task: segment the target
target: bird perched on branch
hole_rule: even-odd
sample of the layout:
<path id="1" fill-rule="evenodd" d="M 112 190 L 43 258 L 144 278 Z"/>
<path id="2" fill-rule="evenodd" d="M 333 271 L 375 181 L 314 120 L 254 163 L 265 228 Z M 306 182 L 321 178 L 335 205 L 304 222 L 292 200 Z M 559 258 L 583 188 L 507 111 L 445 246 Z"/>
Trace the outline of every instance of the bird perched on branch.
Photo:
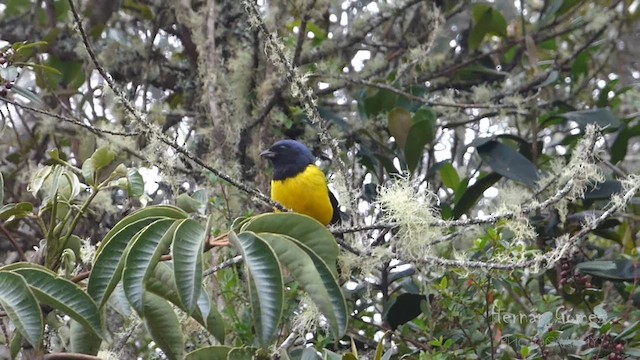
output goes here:
<path id="1" fill-rule="evenodd" d="M 335 197 L 328 188 L 325 175 L 314 163 L 315 158 L 311 151 L 302 143 L 292 140 L 282 140 L 275 143 L 268 149 L 259 154 L 272 162 L 274 169 L 273 179 L 271 183 L 271 198 L 286 207 L 294 211 L 314 218 L 324 225 L 340 223 L 340 216 L 338 203 Z"/>

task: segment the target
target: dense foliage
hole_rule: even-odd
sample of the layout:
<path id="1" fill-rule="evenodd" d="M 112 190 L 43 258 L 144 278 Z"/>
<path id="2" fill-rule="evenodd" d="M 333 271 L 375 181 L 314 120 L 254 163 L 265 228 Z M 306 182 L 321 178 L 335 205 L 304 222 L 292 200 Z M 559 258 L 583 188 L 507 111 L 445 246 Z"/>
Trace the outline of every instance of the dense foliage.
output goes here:
<path id="1" fill-rule="evenodd" d="M 0 358 L 79 358 L 245 359 L 250 358 L 317 359 L 471 359 L 640 358 L 640 292 L 638 288 L 639 178 L 640 94 L 637 64 L 638 1 L 531 0 L 459 1 L 226 0 L 142 1 L 6 0 L 0 8 Z M 294 137 L 312 147 L 342 205 L 342 225 L 329 229 L 301 214 L 270 211 L 280 206 L 266 196 L 272 171 L 258 154 L 277 139 Z"/>

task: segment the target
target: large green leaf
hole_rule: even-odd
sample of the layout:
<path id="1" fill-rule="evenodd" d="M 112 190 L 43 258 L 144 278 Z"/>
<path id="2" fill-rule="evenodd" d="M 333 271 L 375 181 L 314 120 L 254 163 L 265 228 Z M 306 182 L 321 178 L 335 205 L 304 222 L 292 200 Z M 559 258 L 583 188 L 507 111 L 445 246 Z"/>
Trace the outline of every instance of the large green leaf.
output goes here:
<path id="1" fill-rule="evenodd" d="M 152 273 L 162 254 L 168 250 L 177 227 L 186 220 L 163 219 L 155 222 L 145 227 L 133 240 L 125 260 L 124 269 L 122 275 L 123 287 L 127 298 L 133 309 L 137 311 L 141 316 L 144 316 L 143 298 L 145 293 L 145 282 Z"/>
<path id="2" fill-rule="evenodd" d="M 279 323 L 282 316 L 284 297 L 284 286 L 279 262 L 274 251 L 265 240 L 258 237 L 253 233 L 245 231 L 237 235 L 233 232 L 229 233 L 230 242 L 236 247 L 243 256 L 245 264 L 249 272 L 250 292 L 255 329 L 257 334 L 257 339 L 260 345 L 265 346 L 269 345 L 277 332 Z"/>
<path id="3" fill-rule="evenodd" d="M 252 218 L 243 225 L 241 231 L 251 231 L 255 233 L 271 233 L 287 235 L 303 243 L 309 247 L 320 257 L 324 260 L 334 274 L 337 274 L 336 265 L 339 248 L 335 239 L 328 229 L 311 217 L 296 213 L 291 212 L 287 213 L 271 213 L 259 215 Z"/>
<path id="4" fill-rule="evenodd" d="M 41 347 L 43 331 L 43 319 L 41 310 L 37 301 L 34 295 L 29 288 L 24 278 L 20 275 L 6 271 L 0 271 L 0 304 L 7 315 L 21 335 L 37 350 Z"/>
<path id="5" fill-rule="evenodd" d="M 208 347 L 201 348 L 191 352 L 186 355 L 185 360 L 227 360 L 228 353 L 233 349 L 228 346 L 210 346 Z"/>
<path id="6" fill-rule="evenodd" d="M 0 205 L 2 205 L 4 200 L 4 181 L 2 173 L 0 171 Z"/>
<path id="7" fill-rule="evenodd" d="M 485 4 L 479 4 L 474 6 L 473 11 L 473 17 L 474 23 L 473 27 L 470 31 L 468 42 L 469 47 L 473 49 L 477 49 L 486 35 L 490 34 L 503 37 L 507 37 L 507 22 L 503 15 L 497 10 Z"/>
<path id="8" fill-rule="evenodd" d="M 203 247 L 206 237 L 205 229 L 195 221 L 188 219 L 179 225 L 174 234 L 173 247 L 172 251 L 175 277 L 179 296 L 186 312 L 190 315 L 196 307 L 201 286 L 203 269 L 202 260 Z"/>
<path id="9" fill-rule="evenodd" d="M 388 113 L 388 128 L 390 133 L 395 139 L 398 145 L 402 149 L 404 149 L 409 131 L 413 124 L 412 116 L 410 112 L 402 108 L 397 107 Z"/>
<path id="10" fill-rule="evenodd" d="M 456 190 L 460 184 L 460 178 L 458 173 L 450 162 L 446 162 L 442 164 L 439 170 L 440 177 L 444 185 L 450 189 L 456 191 Z"/>
<path id="11" fill-rule="evenodd" d="M 310 248 L 294 239 L 283 235 L 263 233 L 257 235 L 269 243 L 277 255 L 279 260 L 290 272 L 293 277 L 307 293 L 328 320 L 334 336 L 338 341 L 345 333 L 348 320 L 348 314 L 344 297 L 337 281 L 323 260 L 316 255 Z"/>
<path id="12" fill-rule="evenodd" d="M 603 129 L 608 130 L 613 130 L 619 128 L 622 124 L 619 118 L 612 113 L 609 108 L 596 108 L 598 109 L 583 110 L 579 111 L 567 112 L 561 115 L 563 117 L 568 120 L 574 121 L 583 129 L 590 124 L 594 124 Z"/>
<path id="13" fill-rule="evenodd" d="M 102 341 L 102 339 L 80 323 L 74 320 L 71 320 L 70 325 L 70 330 L 69 339 L 71 352 L 84 354 L 95 355 L 99 352 Z"/>
<path id="14" fill-rule="evenodd" d="M 637 262 L 627 259 L 615 259 L 617 260 L 603 261 L 589 261 L 581 263 L 576 266 L 576 270 L 582 274 L 588 274 L 603 279 L 611 281 L 626 281 L 630 282 L 637 281 L 640 277 L 640 269 L 638 269 Z"/>
<path id="15" fill-rule="evenodd" d="M 640 136 L 640 125 L 635 125 L 637 126 L 627 127 L 625 126 L 621 128 L 616 137 L 610 148 L 611 152 L 611 162 L 615 164 L 616 163 L 623 160 L 626 157 L 629 141 L 632 137 Z"/>
<path id="16" fill-rule="evenodd" d="M 39 301 L 63 312 L 86 327 L 96 335 L 104 338 L 105 334 L 103 330 L 102 320 L 97 306 L 93 300 L 78 286 L 69 280 L 59 277 L 54 273 L 47 269 L 38 265 L 17 263 L 4 268 L 2 270 L 10 270 L 15 273 L 20 274 L 25 280 Z"/>
<path id="17" fill-rule="evenodd" d="M 404 149 L 405 157 L 409 171 L 413 172 L 416 168 L 422 158 L 425 145 L 431 143 L 435 137 L 436 121 L 436 115 L 434 111 L 429 108 L 421 108 L 413 115 L 413 124 L 409 130 Z"/>
<path id="18" fill-rule="evenodd" d="M 524 156 L 512 148 L 497 141 L 493 140 L 489 140 L 477 146 L 477 150 L 481 158 L 497 173 L 512 180 L 517 181 L 534 189 L 539 177 L 538 172 L 534 164 Z"/>
<path id="19" fill-rule="evenodd" d="M 170 304 L 165 300 L 153 293 L 147 293 L 141 298 L 144 298 L 144 323 L 154 341 L 163 351 L 168 359 L 184 359 L 184 349 L 183 336 L 180 322 L 175 312 Z"/>
<path id="20" fill-rule="evenodd" d="M 161 262 L 156 265 L 152 276 L 147 279 L 146 286 L 146 290 L 155 294 L 169 301 L 184 310 L 183 306 L 179 298 L 173 270 L 171 265 L 165 262 Z M 203 287 L 200 291 L 200 296 L 198 300 L 198 306 L 191 315 L 194 319 L 209 331 L 220 343 L 224 343 L 225 337 L 225 326 L 223 318 L 216 307 L 203 305 L 203 302 L 210 302 L 207 293 Z"/>
<path id="21" fill-rule="evenodd" d="M 97 250 L 92 271 L 88 283 L 87 291 L 100 308 L 105 304 L 109 296 L 119 281 L 124 264 L 125 257 L 132 238 L 148 225 L 160 219 L 184 219 L 188 215 L 177 208 L 170 206 L 155 206 L 142 209 L 129 215 L 116 224 L 107 234 L 101 243 Z"/>
<path id="22" fill-rule="evenodd" d="M 426 296 L 422 294 L 404 293 L 398 296 L 390 303 L 388 305 L 383 314 L 383 317 L 392 329 L 396 330 L 398 326 L 414 319 L 422 313 L 420 305 L 421 301 L 426 300 Z"/>
<path id="23" fill-rule="evenodd" d="M 458 201 L 456 201 L 452 216 L 455 219 L 457 219 L 475 205 L 478 200 L 482 195 L 484 191 L 497 182 L 502 176 L 494 172 L 493 172 L 483 177 L 479 178 L 475 183 L 467 188 Z"/>

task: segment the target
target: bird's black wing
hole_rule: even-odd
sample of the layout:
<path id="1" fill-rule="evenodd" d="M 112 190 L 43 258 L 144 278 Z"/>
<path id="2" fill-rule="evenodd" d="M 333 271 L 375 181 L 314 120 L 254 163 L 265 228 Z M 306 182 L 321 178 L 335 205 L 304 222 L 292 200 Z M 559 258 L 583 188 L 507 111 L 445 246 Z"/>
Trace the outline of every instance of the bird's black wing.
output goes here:
<path id="1" fill-rule="evenodd" d="M 339 204 L 336 198 L 333 193 L 329 190 L 328 190 L 330 201 L 332 205 L 333 211 L 332 220 L 331 218 L 330 225 L 339 224 L 341 223 L 341 218 L 340 213 Z"/>

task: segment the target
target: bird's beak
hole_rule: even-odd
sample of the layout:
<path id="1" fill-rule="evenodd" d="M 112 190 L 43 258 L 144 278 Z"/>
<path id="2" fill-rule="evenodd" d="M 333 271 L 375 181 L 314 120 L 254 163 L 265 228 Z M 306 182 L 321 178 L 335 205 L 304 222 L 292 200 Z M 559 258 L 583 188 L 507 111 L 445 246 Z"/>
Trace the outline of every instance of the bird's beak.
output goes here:
<path id="1" fill-rule="evenodd" d="M 266 150 L 260 153 L 260 156 L 269 159 L 273 159 L 276 155 L 277 154 L 269 149 Z"/>

